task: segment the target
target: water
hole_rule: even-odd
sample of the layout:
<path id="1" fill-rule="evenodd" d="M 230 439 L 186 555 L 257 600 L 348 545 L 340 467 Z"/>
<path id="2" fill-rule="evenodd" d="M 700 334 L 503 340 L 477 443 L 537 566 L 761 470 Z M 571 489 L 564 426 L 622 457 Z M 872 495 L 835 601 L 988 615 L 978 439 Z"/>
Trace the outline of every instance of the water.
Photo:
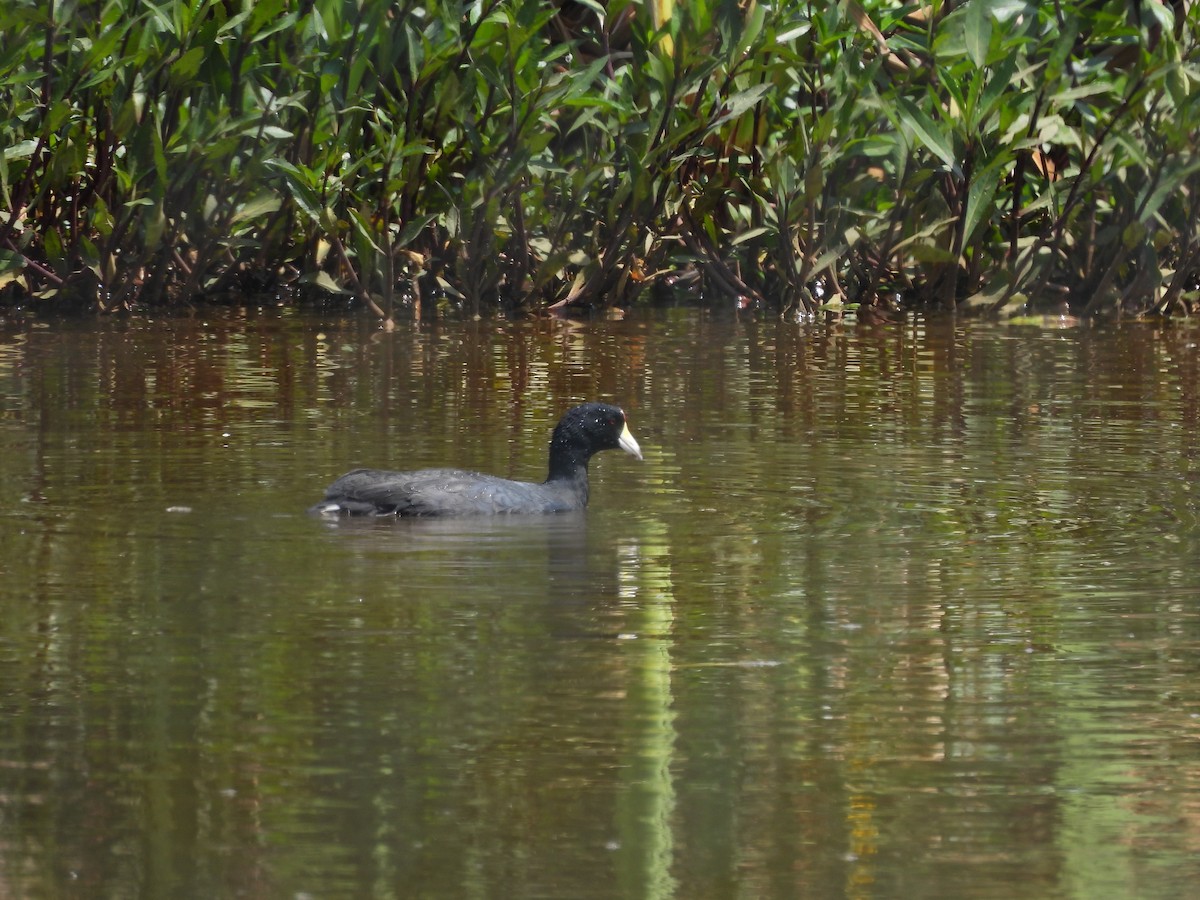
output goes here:
<path id="1" fill-rule="evenodd" d="M 1186 328 L 1033 329 L 931 321 L 876 328 L 809 328 L 683 313 L 598 323 L 447 324 L 377 334 L 366 321 L 208 312 L 191 320 L 9 323 L 0 338 L 0 897 L 119 897 L 1183 897 L 1200 874 L 1200 632 L 1196 479 L 1199 464 L 1200 336 Z M 592 507 L 583 515 L 526 520 L 327 523 L 302 514 L 335 476 L 352 467 L 457 464 L 520 478 L 541 477 L 549 431 L 561 410 L 585 398 L 622 403 L 647 460 L 606 452 L 592 462 Z"/>

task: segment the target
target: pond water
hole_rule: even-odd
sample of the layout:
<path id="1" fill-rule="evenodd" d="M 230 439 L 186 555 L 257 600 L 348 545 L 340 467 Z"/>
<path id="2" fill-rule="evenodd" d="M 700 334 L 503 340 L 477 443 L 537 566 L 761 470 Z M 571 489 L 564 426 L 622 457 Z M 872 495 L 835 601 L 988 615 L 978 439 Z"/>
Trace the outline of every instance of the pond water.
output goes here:
<path id="1" fill-rule="evenodd" d="M 190 319 L 6 322 L 0 336 L 0 897 L 1065 898 L 1186 896 L 1200 877 L 1200 436 L 1200 331 L 1183 327 L 1034 328 L 919 320 L 902 325 L 810 327 L 676 311 L 615 321 L 404 325 L 387 335 L 361 319 L 205 311 Z M 549 430 L 563 409 L 588 398 L 624 405 L 646 460 L 605 452 L 592 461 L 592 506 L 581 516 L 499 520 L 326 522 L 303 514 L 335 476 L 358 465 L 410 468 L 454 464 L 518 478 L 542 478 Z"/>

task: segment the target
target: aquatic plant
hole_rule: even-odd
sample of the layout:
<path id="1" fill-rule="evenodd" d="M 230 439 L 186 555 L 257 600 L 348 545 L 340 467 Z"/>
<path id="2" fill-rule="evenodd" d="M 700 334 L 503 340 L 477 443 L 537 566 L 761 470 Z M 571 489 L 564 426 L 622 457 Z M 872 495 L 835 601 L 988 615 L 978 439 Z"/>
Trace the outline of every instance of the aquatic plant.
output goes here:
<path id="1" fill-rule="evenodd" d="M 388 320 L 400 309 L 533 310 L 626 305 L 668 295 L 804 315 L 849 306 L 929 306 L 1009 313 L 1034 305 L 1066 306 L 1079 313 L 1189 312 L 1196 302 L 1200 252 L 1197 154 L 1200 14 L 1186 4 L 980 1 L 910 5 L 693 0 L 689 3 L 508 0 L 442 2 L 193 0 L 158 4 L 125 0 L 12 0 L 0 14 L 0 296 L 10 302 L 89 305 L 104 310 L 228 297 L 321 295 L 354 297 Z"/>

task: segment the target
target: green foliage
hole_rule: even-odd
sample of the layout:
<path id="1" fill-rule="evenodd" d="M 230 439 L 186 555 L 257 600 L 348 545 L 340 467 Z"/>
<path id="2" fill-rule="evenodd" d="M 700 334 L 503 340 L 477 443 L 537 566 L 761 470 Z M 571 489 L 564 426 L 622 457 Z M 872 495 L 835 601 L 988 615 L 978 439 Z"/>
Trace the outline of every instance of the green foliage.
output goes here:
<path id="1" fill-rule="evenodd" d="M 650 286 L 693 285 L 706 300 L 810 313 L 826 305 L 888 300 L 998 312 L 1065 301 L 1078 312 L 1167 312 L 1191 308 L 1200 270 L 1198 14 L 1183 5 L 987 0 L 920 6 L 689 1 L 664 19 L 662 7 L 614 0 L 558 7 L 538 0 L 478 0 L 470 3 L 349 0 L 134 3 L 129 0 L 13 0 L 0 13 L 0 290 L 9 297 L 82 298 L 102 309 L 299 284 L 360 297 L 386 318 L 399 306 L 448 306 L 478 313 L 501 306 L 624 305 Z"/>

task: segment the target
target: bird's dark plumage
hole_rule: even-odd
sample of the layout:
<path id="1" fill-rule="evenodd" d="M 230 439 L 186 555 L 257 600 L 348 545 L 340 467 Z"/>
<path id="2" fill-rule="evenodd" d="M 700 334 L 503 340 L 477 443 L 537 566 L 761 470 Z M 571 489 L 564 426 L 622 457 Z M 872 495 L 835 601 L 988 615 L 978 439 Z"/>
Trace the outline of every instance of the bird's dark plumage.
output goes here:
<path id="1" fill-rule="evenodd" d="M 311 508 L 310 512 L 324 515 L 433 516 L 559 513 L 584 509 L 588 501 L 588 461 L 595 452 L 608 449 L 622 449 L 641 460 L 641 449 L 628 428 L 624 412 L 617 406 L 588 402 L 570 409 L 557 424 L 550 443 L 548 478 L 542 483 L 521 482 L 458 469 L 430 469 L 406 472 L 359 469 L 340 477 L 327 489 L 325 499 Z"/>

